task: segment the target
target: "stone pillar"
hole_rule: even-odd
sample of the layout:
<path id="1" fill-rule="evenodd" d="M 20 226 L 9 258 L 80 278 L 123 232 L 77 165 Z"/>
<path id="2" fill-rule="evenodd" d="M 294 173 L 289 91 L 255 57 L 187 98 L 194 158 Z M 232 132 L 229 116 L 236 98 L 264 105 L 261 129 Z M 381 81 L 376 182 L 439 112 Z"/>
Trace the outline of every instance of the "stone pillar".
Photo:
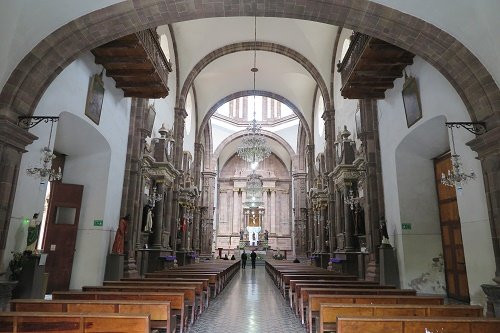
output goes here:
<path id="1" fill-rule="evenodd" d="M 201 198 L 201 202 L 202 207 L 206 210 L 203 219 L 204 226 L 201 233 L 200 238 L 202 246 L 201 250 L 201 254 L 206 256 L 211 255 L 212 249 L 212 240 L 214 212 L 214 199 L 215 181 L 216 173 L 212 171 L 203 171 L 202 174 L 203 179 L 202 181 Z"/>
<path id="2" fill-rule="evenodd" d="M 308 246 L 309 254 L 312 254 L 314 251 L 314 245 L 315 241 L 314 236 L 315 238 L 314 228 L 315 230 L 314 225 L 315 222 L 314 217 L 314 211 L 311 206 L 310 202 L 309 201 L 308 213 L 307 218 L 308 216 Z"/>
<path id="3" fill-rule="evenodd" d="M 335 198 L 336 196 L 335 205 L 335 217 L 336 215 L 335 224 L 336 233 L 335 235 L 337 238 L 337 248 L 336 246 L 337 251 L 343 250 L 344 248 L 345 242 L 340 242 L 338 237 L 342 238 L 342 222 L 341 218 L 342 214 L 342 195 L 340 190 L 336 188 L 335 193 Z"/>
<path id="4" fill-rule="evenodd" d="M 11 216 L 15 195 L 19 172 L 24 172 L 24 170 L 19 170 L 22 154 L 26 152 L 25 147 L 33 142 L 38 137 L 17 126 L 17 114 L 13 113 L 8 110 L 2 110 L 0 120 L 0 273 L 6 268 L 1 267 L 2 263 L 7 239 Z"/>
<path id="5" fill-rule="evenodd" d="M 351 220 L 350 215 L 350 208 L 349 204 L 347 204 L 346 200 L 349 196 L 349 188 L 346 186 L 344 189 L 344 224 L 345 240 L 345 244 L 344 248 L 346 251 L 350 251 L 354 249 L 353 242 L 353 233 Z"/>
<path id="6" fill-rule="evenodd" d="M 271 219 L 270 224 L 271 222 L 270 229 L 270 233 L 274 235 L 275 233 L 276 235 L 276 192 L 277 191 L 273 190 L 271 192 L 271 207 L 269 213 L 271 215 Z"/>
<path id="7" fill-rule="evenodd" d="M 167 188 L 166 193 L 166 203 L 164 211 L 165 211 L 164 223 L 163 232 L 165 239 L 166 239 L 165 244 L 168 244 L 166 248 L 168 250 L 172 249 L 172 242 L 170 239 L 171 234 L 172 230 L 171 231 L 172 217 L 172 206 L 173 194 L 172 185 L 171 185 Z"/>
<path id="8" fill-rule="evenodd" d="M 232 227 L 232 232 L 233 234 L 238 233 L 239 235 L 239 215 L 240 217 L 239 210 L 239 197 L 238 190 L 234 188 L 233 191 L 233 208 Z"/>
<path id="9" fill-rule="evenodd" d="M 175 108 L 174 128 L 175 150 L 174 165 L 177 170 L 182 171 L 183 144 L 184 134 L 185 123 L 185 119 L 187 116 L 187 111 L 183 108 Z"/>
<path id="10" fill-rule="evenodd" d="M 306 148 L 306 153 L 307 173 L 308 177 L 307 179 L 308 185 L 308 189 L 309 189 L 315 186 L 314 184 L 315 176 L 315 168 L 314 145 L 307 145 Z"/>
<path id="11" fill-rule="evenodd" d="M 171 240 L 171 247 L 173 251 L 177 251 L 177 241 L 179 226 L 179 216 L 180 210 L 179 201 L 179 187 L 176 181 L 172 190 L 172 201 L 171 206 L 172 204 L 171 217 L 171 232 L 170 236 Z"/>
<path id="12" fill-rule="evenodd" d="M 153 248 L 157 249 L 161 248 L 162 230 L 163 226 L 164 208 L 164 204 L 165 194 L 164 195 L 165 188 L 163 183 L 160 182 L 156 184 L 157 194 L 163 198 L 156 202 L 153 212 L 154 217 L 153 218 L 153 231 L 154 237 L 153 244 Z"/>
<path id="13" fill-rule="evenodd" d="M 325 236 L 326 220 L 327 206 L 322 203 L 321 204 L 321 205 L 318 212 L 319 218 L 319 239 L 320 245 L 319 250 L 322 254 L 326 252 L 325 247 Z"/>
<path id="14" fill-rule="evenodd" d="M 141 166 L 146 136 L 149 134 L 145 129 L 148 104 L 148 99 L 136 98 L 132 98 L 131 106 L 129 132 L 125 165 L 125 170 L 124 183 L 122 193 L 121 216 L 129 214 L 131 218 L 127 230 L 127 235 L 125 241 L 125 252 L 126 258 L 124 268 L 124 277 L 134 277 L 138 275 L 136 264 L 135 247 L 141 231 L 142 209 L 141 205 L 143 188 Z"/>
<path id="15" fill-rule="evenodd" d="M 489 313 L 495 313 L 496 317 L 500 317 L 500 127 L 496 127 L 468 142 L 467 145 L 478 154 L 478 158 L 481 162 L 488 210 L 493 247 L 493 252 L 495 257 L 496 271 L 493 281 L 498 285 L 482 285 L 483 291 L 487 294 L 488 298 Z"/>

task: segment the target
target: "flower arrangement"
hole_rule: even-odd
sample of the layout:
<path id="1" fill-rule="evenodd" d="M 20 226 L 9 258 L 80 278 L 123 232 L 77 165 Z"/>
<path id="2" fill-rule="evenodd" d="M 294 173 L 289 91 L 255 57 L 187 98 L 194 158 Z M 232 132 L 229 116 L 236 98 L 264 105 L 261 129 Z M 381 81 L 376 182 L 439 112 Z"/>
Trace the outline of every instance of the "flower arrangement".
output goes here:
<path id="1" fill-rule="evenodd" d="M 174 261 L 176 260 L 176 256 L 166 256 L 164 257 L 163 257 L 165 261 L 171 262 L 169 261 Z"/>
<path id="2" fill-rule="evenodd" d="M 337 264 L 342 262 L 342 259 L 335 258 L 331 258 L 330 257 L 329 262 Z"/>

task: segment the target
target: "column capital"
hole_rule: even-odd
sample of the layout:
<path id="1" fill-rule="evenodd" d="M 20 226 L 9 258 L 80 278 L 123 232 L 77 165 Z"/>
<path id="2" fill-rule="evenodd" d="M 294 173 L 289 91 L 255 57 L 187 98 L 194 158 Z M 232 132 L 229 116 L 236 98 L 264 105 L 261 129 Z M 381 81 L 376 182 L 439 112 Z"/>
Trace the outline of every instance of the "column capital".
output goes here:
<path id="1" fill-rule="evenodd" d="M 186 108 L 180 108 L 176 107 L 175 109 L 174 107 L 175 113 L 176 114 L 174 115 L 179 116 L 183 118 L 186 118 L 188 114 L 187 113 L 185 109 Z"/>
<path id="2" fill-rule="evenodd" d="M 2 117 L 0 120 L 0 142 L 12 147 L 16 150 L 23 153 L 26 152 L 25 147 L 35 141 L 38 137 L 23 129 L 9 119 Z"/>
<path id="3" fill-rule="evenodd" d="M 483 134 L 478 136 L 466 144 L 474 151 L 478 153 L 478 159 L 482 160 L 489 156 L 493 155 L 500 154 L 500 127 L 496 127 Z"/>

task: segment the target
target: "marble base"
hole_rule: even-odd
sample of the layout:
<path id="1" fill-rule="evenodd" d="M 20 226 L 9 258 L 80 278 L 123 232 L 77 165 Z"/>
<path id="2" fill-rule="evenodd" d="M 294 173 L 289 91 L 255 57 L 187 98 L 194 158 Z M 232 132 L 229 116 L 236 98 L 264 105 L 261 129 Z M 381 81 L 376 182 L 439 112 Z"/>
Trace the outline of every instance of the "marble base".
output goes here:
<path id="1" fill-rule="evenodd" d="M 487 313 L 488 317 L 493 317 L 500 318 L 500 285 L 494 285 L 482 284 L 481 287 L 486 295 L 487 295 L 488 302 L 487 309 Z"/>

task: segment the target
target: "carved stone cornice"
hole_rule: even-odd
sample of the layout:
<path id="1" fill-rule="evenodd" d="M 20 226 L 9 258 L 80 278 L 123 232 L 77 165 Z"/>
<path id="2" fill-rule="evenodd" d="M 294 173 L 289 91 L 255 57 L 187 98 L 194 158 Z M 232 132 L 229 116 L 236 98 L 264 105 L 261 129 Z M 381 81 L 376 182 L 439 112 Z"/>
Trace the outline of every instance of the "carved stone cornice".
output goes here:
<path id="1" fill-rule="evenodd" d="M 359 170 L 357 165 L 350 165 L 342 164 L 336 166 L 332 172 L 330 173 L 329 177 L 333 178 L 335 186 L 340 189 L 344 189 L 346 186 L 350 186 L 354 183 L 357 183 L 364 175 L 364 171 Z"/>
<path id="2" fill-rule="evenodd" d="M 143 176 L 147 178 L 153 179 L 157 182 L 173 183 L 176 178 L 181 174 L 170 162 L 156 162 L 152 156 L 147 155 L 143 157 L 141 168 L 142 168 Z"/>
<path id="3" fill-rule="evenodd" d="M 0 118 L 0 143 L 4 143 L 12 147 L 20 152 L 26 152 L 25 147 L 34 141 L 39 138 L 26 130 L 21 128 L 16 124 L 6 119 Z"/>

